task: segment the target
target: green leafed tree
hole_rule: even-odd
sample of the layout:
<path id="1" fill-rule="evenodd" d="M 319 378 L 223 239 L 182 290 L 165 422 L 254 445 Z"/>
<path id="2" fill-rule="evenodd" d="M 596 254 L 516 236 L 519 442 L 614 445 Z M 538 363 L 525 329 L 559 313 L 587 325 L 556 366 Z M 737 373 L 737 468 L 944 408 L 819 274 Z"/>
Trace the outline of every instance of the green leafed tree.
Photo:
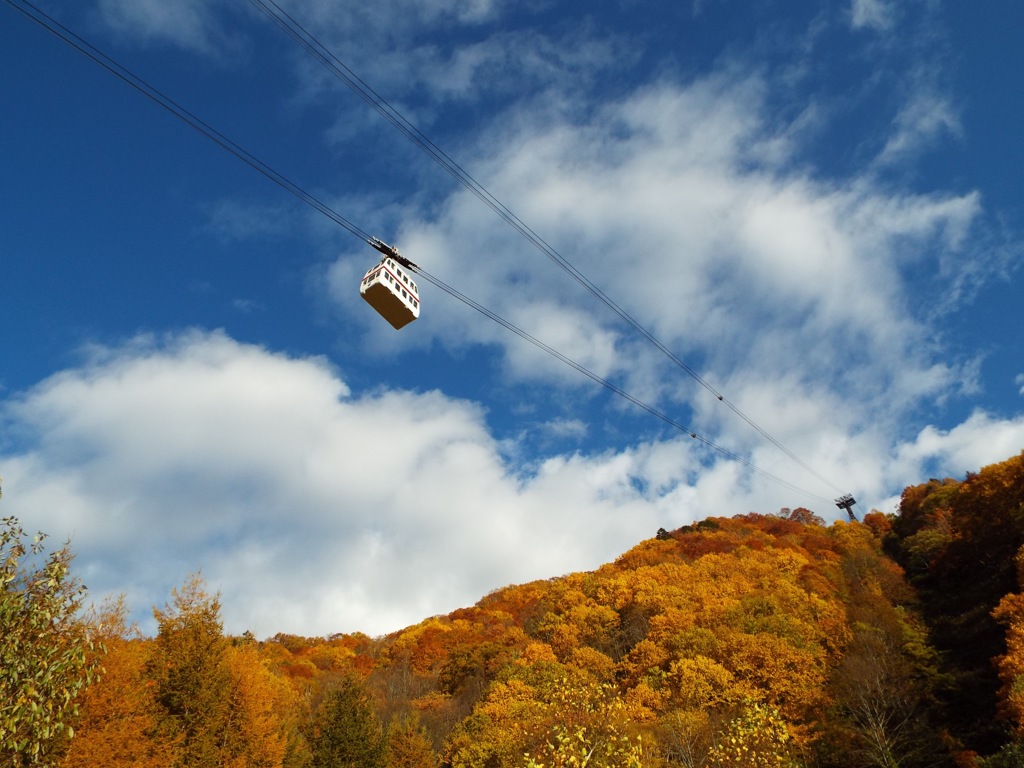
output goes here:
<path id="1" fill-rule="evenodd" d="M 43 549 L 44 534 L 38 534 L 26 545 L 24 532 L 15 518 L 9 517 L 0 521 L 0 765 L 14 767 L 49 764 L 73 735 L 71 722 L 77 713 L 76 697 L 93 679 L 97 671 L 96 656 L 90 653 L 92 642 L 86 627 L 77 617 L 86 589 L 69 572 L 72 555 L 67 545 L 47 555 Z M 26 556 L 39 564 L 35 568 L 24 566 Z"/>
<path id="2" fill-rule="evenodd" d="M 339 680 L 326 695 L 315 715 L 310 743 L 312 755 L 312 768 L 386 768 L 387 739 L 361 683 L 354 675 L 346 675 Z"/>

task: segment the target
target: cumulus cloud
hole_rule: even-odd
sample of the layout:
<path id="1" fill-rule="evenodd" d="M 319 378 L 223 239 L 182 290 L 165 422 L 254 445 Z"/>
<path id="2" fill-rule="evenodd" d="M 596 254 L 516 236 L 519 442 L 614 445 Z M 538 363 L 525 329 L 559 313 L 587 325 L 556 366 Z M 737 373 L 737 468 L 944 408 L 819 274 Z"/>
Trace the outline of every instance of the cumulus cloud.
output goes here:
<path id="1" fill-rule="evenodd" d="M 142 336 L 119 348 L 95 348 L 81 366 L 58 373 L 6 404 L 1 414 L 6 440 L 0 460 L 5 479 L 5 512 L 58 538 L 70 537 L 79 573 L 95 594 L 124 593 L 145 630 L 154 629 L 147 612 L 197 568 L 223 596 L 226 627 L 231 632 L 324 634 L 339 631 L 382 633 L 473 602 L 495 587 L 597 567 L 662 527 L 673 528 L 707 516 L 803 505 L 834 518 L 826 496 L 813 502 L 683 437 L 640 443 L 612 452 L 557 454 L 540 459 L 509 458 L 489 431 L 480 406 L 435 392 L 383 390 L 356 395 L 323 359 L 289 357 L 215 333 L 195 332 L 159 340 Z M 953 475 L 1011 454 L 1024 442 L 1024 419 L 1000 421 L 980 412 L 953 430 L 924 429 L 916 440 L 895 450 L 900 478 L 939 466 Z M 839 469 L 872 499 L 888 493 L 894 481 L 880 434 L 828 435 L 815 430 L 824 471 Z M 791 401 L 782 418 L 801 422 L 820 416 Z M 765 468 L 778 470 L 780 459 L 761 445 L 751 456 Z M 577 433 L 583 425 L 568 423 L 551 427 Z"/>
<path id="2" fill-rule="evenodd" d="M 20 435 L 20 446 L 4 451 L 5 512 L 58 537 L 70 535 L 83 578 L 94 590 L 124 592 L 142 614 L 196 568 L 224 593 L 226 625 L 233 631 L 324 633 L 343 630 L 381 632 L 475 601 L 489 590 L 510 583 L 600 565 L 666 523 L 685 522 L 658 497 L 643 499 L 629 479 L 659 462 L 658 487 L 673 483 L 656 456 L 673 452 L 680 468 L 694 462 L 671 443 L 617 455 L 551 459 L 533 467 L 509 467 L 485 426 L 478 406 L 433 392 L 384 391 L 355 397 L 324 360 L 290 358 L 236 342 L 222 333 L 193 333 L 163 341 L 141 338 L 119 349 L 95 349 L 87 364 L 52 377 L 4 408 L 5 432 Z"/>
<path id="3" fill-rule="evenodd" d="M 903 193 L 876 184 L 870 175 L 837 182 L 822 181 L 793 166 L 795 147 L 780 161 L 780 129 L 774 129 L 765 82 L 760 77 L 717 73 L 685 85 L 663 82 L 602 108 L 599 119 L 580 122 L 536 104 L 536 111 L 522 109 L 496 142 L 489 142 L 476 162 L 489 188 L 636 319 L 685 358 L 694 359 L 712 381 L 725 381 L 734 375 L 775 376 L 781 360 L 799 369 L 810 356 L 817 370 L 858 366 L 865 397 L 905 403 L 949 385 L 960 374 L 953 365 L 944 376 L 930 355 L 924 319 L 910 313 L 906 279 L 959 249 L 981 210 L 977 193 Z M 434 217 L 414 207 L 399 213 L 398 238 L 406 254 L 468 295 L 604 377 L 624 379 L 645 396 L 667 395 L 666 383 L 684 380 L 676 396 L 688 398 L 693 389 L 683 376 L 671 376 L 608 310 L 493 216 L 468 192 L 458 189 Z M 466 309 L 428 292 L 418 339 L 450 346 L 502 344 L 511 376 L 567 381 L 579 378 L 492 324 L 466 322 Z M 343 307 L 362 267 L 344 253 L 331 270 L 332 293 Z"/>
<path id="4" fill-rule="evenodd" d="M 958 474 L 1001 461 L 1020 452 L 1024 447 L 1024 416 L 1007 419 L 1000 419 L 978 409 L 965 421 L 951 429 L 939 429 L 933 426 L 928 426 L 921 430 L 914 441 L 900 447 L 897 460 L 908 463 L 912 469 L 923 470 L 935 467 L 948 472 L 950 467 L 968 468 Z"/>
<path id="5" fill-rule="evenodd" d="M 70 534 L 83 577 L 96 591 L 123 592 L 141 614 L 197 567 L 222 591 L 229 631 L 383 632 L 468 603 L 500 585 L 597 566 L 656 531 L 703 517 L 802 506 L 836 517 L 829 495 L 853 491 L 863 505 L 891 505 L 901 486 L 932 474 L 958 475 L 1019 451 L 1023 422 L 977 411 L 961 425 L 927 426 L 911 415 L 964 391 L 978 367 L 943 350 L 921 308 L 933 295 L 959 302 L 950 262 L 987 275 L 974 231 L 984 212 L 975 190 L 912 190 L 877 178 L 960 128 L 954 103 L 924 74 L 909 88 L 874 167 L 844 177 L 810 163 L 799 139 L 822 127 L 789 110 L 769 69 L 730 59 L 703 73 L 666 74 L 597 101 L 585 86 L 622 61 L 629 41 L 576 30 L 570 39 L 547 40 L 539 30 L 499 29 L 504 5 L 481 0 L 365 5 L 322 1 L 302 5 L 303 18 L 332 46 L 362 36 L 402 56 L 374 56 L 359 72 L 428 113 L 438 105 L 492 98 L 501 103 L 472 136 L 459 132 L 464 166 L 607 294 L 815 470 L 801 468 L 627 328 L 618 317 L 461 189 L 382 199 L 349 197 L 338 208 L 357 221 L 388 222 L 403 252 L 445 281 L 602 376 L 668 409 L 709 438 L 800 488 L 781 486 L 681 434 L 623 438 L 615 448 L 583 448 L 602 428 L 582 404 L 598 386 L 424 284 L 422 316 L 412 331 L 395 335 L 355 294 L 368 260 L 366 248 L 343 253 L 309 280 L 332 298 L 349 342 L 371 357 L 423 352 L 462 357 L 485 348 L 504 389 L 543 387 L 547 401 L 573 401 L 574 408 L 522 410 L 522 425 L 543 448 L 575 441 L 576 450 L 533 452 L 495 437 L 483 405 L 438 392 L 387 388 L 357 393 L 324 358 L 291 356 L 203 330 L 92 349 L 83 364 L 52 376 L 3 406 L 1 452 L 7 512 L 60 538 Z M 212 53 L 224 38 L 216 3 L 99 2 L 108 25 L 126 38 Z M 209 230 L 227 240 L 295 228 L 266 209 L 226 203 L 213 211 Z M 853 0 L 852 26 L 889 31 L 897 9 L 885 0 Z M 305 63 L 299 74 L 313 99 L 326 82 Z M 461 24 L 443 46 L 426 32 Z"/>

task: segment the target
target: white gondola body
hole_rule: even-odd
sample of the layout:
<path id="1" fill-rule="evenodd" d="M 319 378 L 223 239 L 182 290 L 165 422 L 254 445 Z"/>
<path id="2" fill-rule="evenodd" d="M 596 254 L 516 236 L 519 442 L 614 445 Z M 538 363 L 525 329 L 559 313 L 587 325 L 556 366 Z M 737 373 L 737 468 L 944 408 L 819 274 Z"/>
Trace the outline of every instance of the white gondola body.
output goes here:
<path id="1" fill-rule="evenodd" d="M 420 303 L 417 286 L 408 270 L 387 256 L 368 270 L 360 285 L 360 295 L 396 329 L 400 329 L 420 316 Z"/>

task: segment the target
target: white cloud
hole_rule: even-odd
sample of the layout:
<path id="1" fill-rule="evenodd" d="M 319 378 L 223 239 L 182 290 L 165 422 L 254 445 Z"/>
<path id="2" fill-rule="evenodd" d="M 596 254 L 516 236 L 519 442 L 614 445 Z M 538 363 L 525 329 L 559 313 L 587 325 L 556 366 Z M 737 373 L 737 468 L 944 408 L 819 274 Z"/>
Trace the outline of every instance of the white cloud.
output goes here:
<path id="1" fill-rule="evenodd" d="M 221 594 L 229 632 L 324 634 L 339 631 L 382 633 L 473 602 L 498 586 L 598 567 L 661 527 L 674 528 L 699 518 L 804 505 L 832 519 L 837 515 L 826 498 L 814 502 L 729 462 L 685 437 L 605 453 L 557 455 L 526 465 L 504 458 L 477 405 L 432 392 L 381 391 L 355 397 L 335 371 L 319 358 L 296 359 L 239 343 L 220 333 L 193 332 L 161 341 L 141 337 L 120 348 L 96 348 L 82 366 L 53 376 L 4 406 L 1 416 L 8 442 L 0 463 L 5 480 L 4 512 L 60 540 L 70 536 L 79 573 L 96 595 L 124 592 L 148 631 L 147 609 L 166 600 L 170 589 L 198 568 Z M 937 465 L 954 475 L 1015 453 L 1024 442 L 1024 419 L 999 421 L 979 412 L 953 430 L 926 429 L 887 460 L 884 438 L 876 431 L 850 437 L 845 424 L 831 434 L 819 426 L 825 402 L 788 398 L 761 406 L 786 405 L 768 427 L 806 436 L 797 446 L 868 504 Z M 760 467 L 793 478 L 788 460 L 761 444 L 751 454 Z"/>
<path id="2" fill-rule="evenodd" d="M 545 103 L 521 108 L 497 137 L 491 135 L 474 164 L 487 187 L 635 318 L 685 359 L 695 359 L 708 380 L 721 383 L 733 376 L 777 376 L 779 367 L 835 371 L 835 384 L 890 407 L 939 393 L 959 379 L 958 366 L 934 361 L 924 320 L 911 312 L 906 278 L 960 250 L 981 209 L 978 194 L 914 194 L 880 186 L 870 175 L 826 183 L 793 166 L 794 154 L 766 104 L 767 86 L 759 77 L 717 73 L 683 86 L 667 83 L 640 89 L 579 124 Z M 461 189 L 431 215 L 413 207 L 401 213 L 397 236 L 404 253 L 472 298 L 600 375 L 621 381 L 645 398 L 668 394 L 688 399 L 693 385 L 679 372 L 669 374 L 657 354 L 624 330 L 616 317 Z M 502 345 L 511 376 L 569 383 L 585 380 L 491 323 L 469 321 L 466 309 L 427 286 L 418 330 L 396 344 Z M 366 266 L 346 254 L 332 267 L 330 285 L 338 305 L 351 306 L 351 289 Z M 838 374 L 846 369 L 858 371 L 854 385 Z"/>
<path id="3" fill-rule="evenodd" d="M 0 412 L 8 441 L 4 510 L 60 537 L 71 534 L 86 581 L 99 590 L 124 591 L 142 613 L 198 566 L 223 593 L 230 631 L 384 631 L 475 600 L 498 585 L 599 565 L 660 527 L 671 528 L 701 517 L 801 506 L 835 517 L 826 489 L 635 336 L 611 313 L 462 189 L 442 198 L 431 189 L 412 198 L 351 198 L 336 206 L 354 220 L 389 223 L 403 252 L 452 285 L 594 371 L 667 408 L 724 447 L 826 499 L 822 507 L 716 456 L 685 436 L 656 443 L 631 442 L 616 452 L 530 457 L 490 435 L 481 406 L 434 392 L 388 391 L 353 396 L 340 373 L 318 358 L 297 359 L 204 332 L 95 350 L 87 363 L 42 382 Z M 960 301 L 959 283 L 969 274 L 987 275 L 975 229 L 983 210 L 976 191 L 910 191 L 878 179 L 959 129 L 956 106 L 921 67 L 911 71 L 903 105 L 874 167 L 838 179 L 808 164 L 799 143 L 827 123 L 813 107 L 796 117 L 779 106 L 779 88 L 765 68 L 729 61 L 704 75 L 675 75 L 593 102 L 585 85 L 624 60 L 625 42 L 578 31 L 569 42 L 498 29 L 499 3 L 468 0 L 363 5 L 323 1 L 294 6 L 331 47 L 361 35 L 361 50 L 383 41 L 403 54 L 352 62 L 381 92 L 405 98 L 423 88 L 422 110 L 443 111 L 453 100 L 492 98 L 505 104 L 472 138 L 459 133 L 462 164 L 602 289 L 784 444 L 865 505 L 889 505 L 902 486 L 934 473 L 958 475 L 1019 451 L 1022 421 L 976 413 L 961 425 L 923 426 L 907 414 L 966 391 L 977 376 L 977 361 L 957 359 L 941 347 L 919 307 Z M 549 387 L 552 400 L 598 389 L 594 384 L 424 283 L 423 318 L 398 335 L 357 298 L 356 285 L 373 255 L 361 246 L 318 274 L 343 317 L 347 339 L 362 339 L 366 355 L 400 355 L 414 348 L 458 355 L 484 347 L 500 352 L 502 381 Z M 214 3 L 100 2 L 108 24 L 129 40 L 167 42 L 210 54 L 225 37 Z M 272 210 L 223 205 L 214 212 L 210 230 L 228 238 L 288 229 Z M 600 426 L 580 409 L 528 414 L 539 441 L 593 437 Z M 853 0 L 852 26 L 889 31 L 897 8 L 884 0 Z M 326 75 L 301 72 L 308 99 L 321 97 Z M 460 25 L 460 45 L 438 43 L 429 32 Z"/>
<path id="4" fill-rule="evenodd" d="M 243 45 L 242 38 L 219 22 L 217 14 L 220 3 L 204 0 L 176 0 L 170 3 L 159 0 L 98 0 L 97 7 L 103 23 L 122 39 L 141 44 L 161 43 L 174 45 L 188 50 L 217 58 L 238 53 Z"/>
<path id="5" fill-rule="evenodd" d="M 572 419 L 558 418 L 550 421 L 540 426 L 544 431 L 554 436 L 561 437 L 570 437 L 578 440 L 583 438 L 587 435 L 588 427 L 586 423 L 579 419 Z"/>
<path id="6" fill-rule="evenodd" d="M 942 138 L 961 135 L 962 129 L 958 112 L 949 99 L 918 78 L 911 87 L 912 95 L 897 114 L 894 123 L 894 133 L 887 141 L 878 159 L 879 164 L 890 164 L 912 158 L 931 148 Z"/>
<path id="7" fill-rule="evenodd" d="M 279 4 L 293 13 L 302 12 L 301 18 L 308 18 L 312 27 L 333 30 L 349 29 L 351 34 L 391 30 L 396 40 L 404 42 L 418 30 L 444 25 L 459 24 L 470 26 L 493 20 L 504 5 L 497 0 L 427 0 L 411 3 L 406 0 L 384 0 L 373 7 L 355 5 L 337 0 L 314 0 L 303 2 L 287 2 Z"/>
<path id="8" fill-rule="evenodd" d="M 141 338 L 121 349 L 98 349 L 85 366 L 55 375 L 4 408 L 6 432 L 23 436 L 24 445 L 4 456 L 5 512 L 60 539 L 70 535 L 84 580 L 96 590 L 125 592 L 139 613 L 162 601 L 187 572 L 199 568 L 224 593 L 226 625 L 233 631 L 324 633 L 345 630 L 381 632 L 472 602 L 499 585 L 600 565 L 666 523 L 682 524 L 681 511 L 664 508 L 658 499 L 642 500 L 628 479 L 643 469 L 632 454 L 552 459 L 527 474 L 505 464 L 475 405 L 433 393 L 383 392 L 356 398 L 322 360 L 288 358 L 214 334 L 194 333 L 162 343 Z"/>
<path id="9" fill-rule="evenodd" d="M 971 248 L 971 232 L 982 213 L 979 193 L 908 192 L 879 182 L 872 169 L 846 179 L 824 180 L 800 164 L 790 125 L 780 124 L 769 103 L 769 86 L 760 76 L 727 70 L 681 85 L 665 81 L 636 91 L 582 123 L 572 120 L 573 107 L 539 102 L 521 108 L 476 160 L 477 178 L 673 350 L 692 363 L 745 413 L 839 487 L 868 499 L 882 499 L 939 463 L 955 466 L 973 457 L 968 450 L 951 454 L 939 445 L 918 454 L 899 446 L 910 411 L 969 391 L 977 376 L 977 361 L 953 359 L 936 345 L 928 314 L 915 314 L 915 304 L 939 304 L 958 276 L 946 273 L 946 263 L 974 264 L 983 256 Z M 486 306 L 607 376 L 650 401 L 679 403 L 693 411 L 693 427 L 731 450 L 750 452 L 756 464 L 821 495 L 833 492 L 786 458 L 655 353 L 614 324 L 612 315 L 483 210 L 477 201 L 459 190 L 434 219 L 412 208 L 398 227 L 400 243 L 412 257 Z M 415 345 L 436 341 L 450 348 L 483 343 L 503 345 L 510 373 L 562 385 L 586 381 L 568 370 L 537 363 L 537 353 L 492 324 L 467 321 L 465 310 L 428 291 Z M 708 473 L 680 492 L 696 513 L 716 514 L 724 499 L 743 507 L 746 494 L 716 490 L 710 503 L 698 493 L 717 473 Z M 923 271 L 936 275 L 936 296 L 929 302 L 919 281 Z M 1000 435 L 1007 424 L 992 421 L 978 433 Z M 340 276 L 348 267 L 344 256 L 332 268 Z M 590 317 L 588 322 L 565 323 L 565 316 Z"/>
<path id="10" fill-rule="evenodd" d="M 854 29 L 869 28 L 881 31 L 886 31 L 892 28 L 895 22 L 895 12 L 894 4 L 889 0 L 852 0 L 851 11 L 851 22 Z"/>
<path id="11" fill-rule="evenodd" d="M 277 3 L 286 15 L 353 69 L 355 73 L 422 127 L 427 127 L 448 101 L 511 98 L 524 91 L 546 89 L 554 79 L 579 89 L 599 81 L 601 74 L 638 58 L 640 53 L 626 41 L 591 36 L 585 23 L 553 35 L 501 23 L 509 5 L 495 0 L 432 0 L 428 2 L 385 0 L 369 5 L 328 0 Z M 256 28 L 243 26 L 241 21 L 253 21 L 270 35 L 282 34 L 262 10 L 217 0 L 95 0 L 100 23 L 121 39 L 140 45 L 169 44 L 216 59 L 237 58 L 247 53 Z M 298 66 L 304 98 L 325 97 L 334 102 L 341 82 L 310 57 L 302 57 Z M 333 128 L 338 138 L 360 127 L 347 116 Z M 516 13 L 536 13 L 539 9 L 516 7 Z M 431 94 L 426 102 L 418 96 L 425 90 Z M 380 123 L 372 123 L 372 131 L 379 131 Z"/>
<path id="12" fill-rule="evenodd" d="M 1004 460 L 1024 450 L 1024 415 L 1008 419 L 998 419 L 978 409 L 965 421 L 951 429 L 942 430 L 930 425 L 921 430 L 914 441 L 899 447 L 896 460 L 912 471 L 917 471 L 921 482 L 925 479 L 922 474 L 933 469 L 955 477 L 962 477 L 964 473 Z"/>
<path id="13" fill-rule="evenodd" d="M 1024 374 L 1019 374 L 1014 380 L 1017 385 L 1021 387 L 1020 392 L 1021 395 L 1024 395 Z"/>

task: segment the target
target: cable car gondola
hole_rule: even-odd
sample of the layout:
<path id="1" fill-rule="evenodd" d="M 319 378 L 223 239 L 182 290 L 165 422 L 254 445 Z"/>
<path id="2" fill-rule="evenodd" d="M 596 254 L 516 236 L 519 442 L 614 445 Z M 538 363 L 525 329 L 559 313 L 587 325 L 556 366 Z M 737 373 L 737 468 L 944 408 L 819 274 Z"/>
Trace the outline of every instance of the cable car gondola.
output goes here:
<path id="1" fill-rule="evenodd" d="M 384 255 L 380 262 L 370 268 L 364 276 L 360 285 L 360 294 L 372 307 L 396 329 L 400 329 L 419 317 L 420 309 L 420 301 L 417 286 L 411 275 L 416 265 L 404 257 L 395 248 L 373 237 L 368 243 Z"/>

